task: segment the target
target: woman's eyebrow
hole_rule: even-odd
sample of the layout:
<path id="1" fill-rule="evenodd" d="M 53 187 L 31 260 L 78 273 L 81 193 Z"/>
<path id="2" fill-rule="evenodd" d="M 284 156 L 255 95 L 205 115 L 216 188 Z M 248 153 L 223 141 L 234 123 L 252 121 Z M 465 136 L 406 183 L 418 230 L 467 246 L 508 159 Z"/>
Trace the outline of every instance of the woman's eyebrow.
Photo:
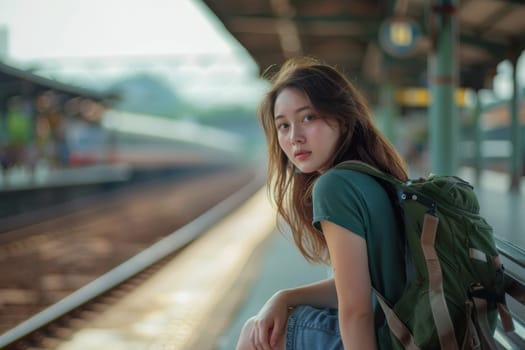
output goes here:
<path id="1" fill-rule="evenodd" d="M 294 113 L 296 114 L 308 109 L 311 109 L 311 106 L 307 105 L 300 107 L 295 110 Z M 274 120 L 277 120 L 284 117 L 284 115 L 276 115 L 274 118 Z"/>

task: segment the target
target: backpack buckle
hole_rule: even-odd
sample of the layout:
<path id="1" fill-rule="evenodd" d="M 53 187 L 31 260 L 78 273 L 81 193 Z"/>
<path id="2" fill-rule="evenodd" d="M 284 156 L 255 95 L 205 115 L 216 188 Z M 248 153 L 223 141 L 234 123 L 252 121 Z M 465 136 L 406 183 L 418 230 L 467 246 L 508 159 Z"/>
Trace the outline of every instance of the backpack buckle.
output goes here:
<path id="1" fill-rule="evenodd" d="M 401 191 L 399 195 L 400 196 L 400 200 L 401 202 L 410 200 L 415 201 L 421 204 L 426 207 L 432 212 L 433 212 L 437 209 L 436 202 L 433 200 L 427 197 L 422 195 L 415 192 L 413 192 Z"/>

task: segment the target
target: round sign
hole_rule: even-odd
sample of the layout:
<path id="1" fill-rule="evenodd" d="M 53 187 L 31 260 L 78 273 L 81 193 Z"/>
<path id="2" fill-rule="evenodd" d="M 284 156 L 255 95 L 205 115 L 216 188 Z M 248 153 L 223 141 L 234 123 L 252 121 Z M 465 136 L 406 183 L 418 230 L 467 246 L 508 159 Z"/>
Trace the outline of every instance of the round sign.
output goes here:
<path id="1" fill-rule="evenodd" d="M 393 56 L 400 57 L 406 57 L 413 53 L 415 47 L 421 33 L 419 25 L 413 20 L 407 17 L 391 17 L 383 22 L 379 31 L 379 41 L 382 47 L 385 51 Z"/>

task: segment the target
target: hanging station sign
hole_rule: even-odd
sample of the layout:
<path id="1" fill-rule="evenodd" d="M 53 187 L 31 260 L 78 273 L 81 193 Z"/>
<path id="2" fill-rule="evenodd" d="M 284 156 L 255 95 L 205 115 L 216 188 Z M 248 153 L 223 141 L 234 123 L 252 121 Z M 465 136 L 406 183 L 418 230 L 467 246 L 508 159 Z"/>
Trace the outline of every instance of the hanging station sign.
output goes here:
<path id="1" fill-rule="evenodd" d="M 395 57 L 406 57 L 411 55 L 414 51 L 419 38 L 420 38 L 421 32 L 419 25 L 412 19 L 408 17 L 394 16 L 396 17 L 391 17 L 385 20 L 380 27 L 379 32 L 379 41 L 382 48 L 389 54 Z"/>

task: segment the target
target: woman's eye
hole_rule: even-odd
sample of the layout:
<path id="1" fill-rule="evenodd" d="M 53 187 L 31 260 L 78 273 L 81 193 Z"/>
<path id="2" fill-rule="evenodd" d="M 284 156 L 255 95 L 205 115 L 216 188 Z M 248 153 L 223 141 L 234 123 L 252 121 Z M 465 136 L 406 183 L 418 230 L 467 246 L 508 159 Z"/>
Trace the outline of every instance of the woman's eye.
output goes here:
<path id="1" fill-rule="evenodd" d="M 280 123 L 282 124 L 277 125 L 277 129 L 279 130 L 288 128 L 288 124 L 284 123 Z"/>
<path id="2" fill-rule="evenodd" d="M 305 121 L 311 121 L 315 119 L 316 118 L 312 115 L 307 115 L 302 119 Z"/>

